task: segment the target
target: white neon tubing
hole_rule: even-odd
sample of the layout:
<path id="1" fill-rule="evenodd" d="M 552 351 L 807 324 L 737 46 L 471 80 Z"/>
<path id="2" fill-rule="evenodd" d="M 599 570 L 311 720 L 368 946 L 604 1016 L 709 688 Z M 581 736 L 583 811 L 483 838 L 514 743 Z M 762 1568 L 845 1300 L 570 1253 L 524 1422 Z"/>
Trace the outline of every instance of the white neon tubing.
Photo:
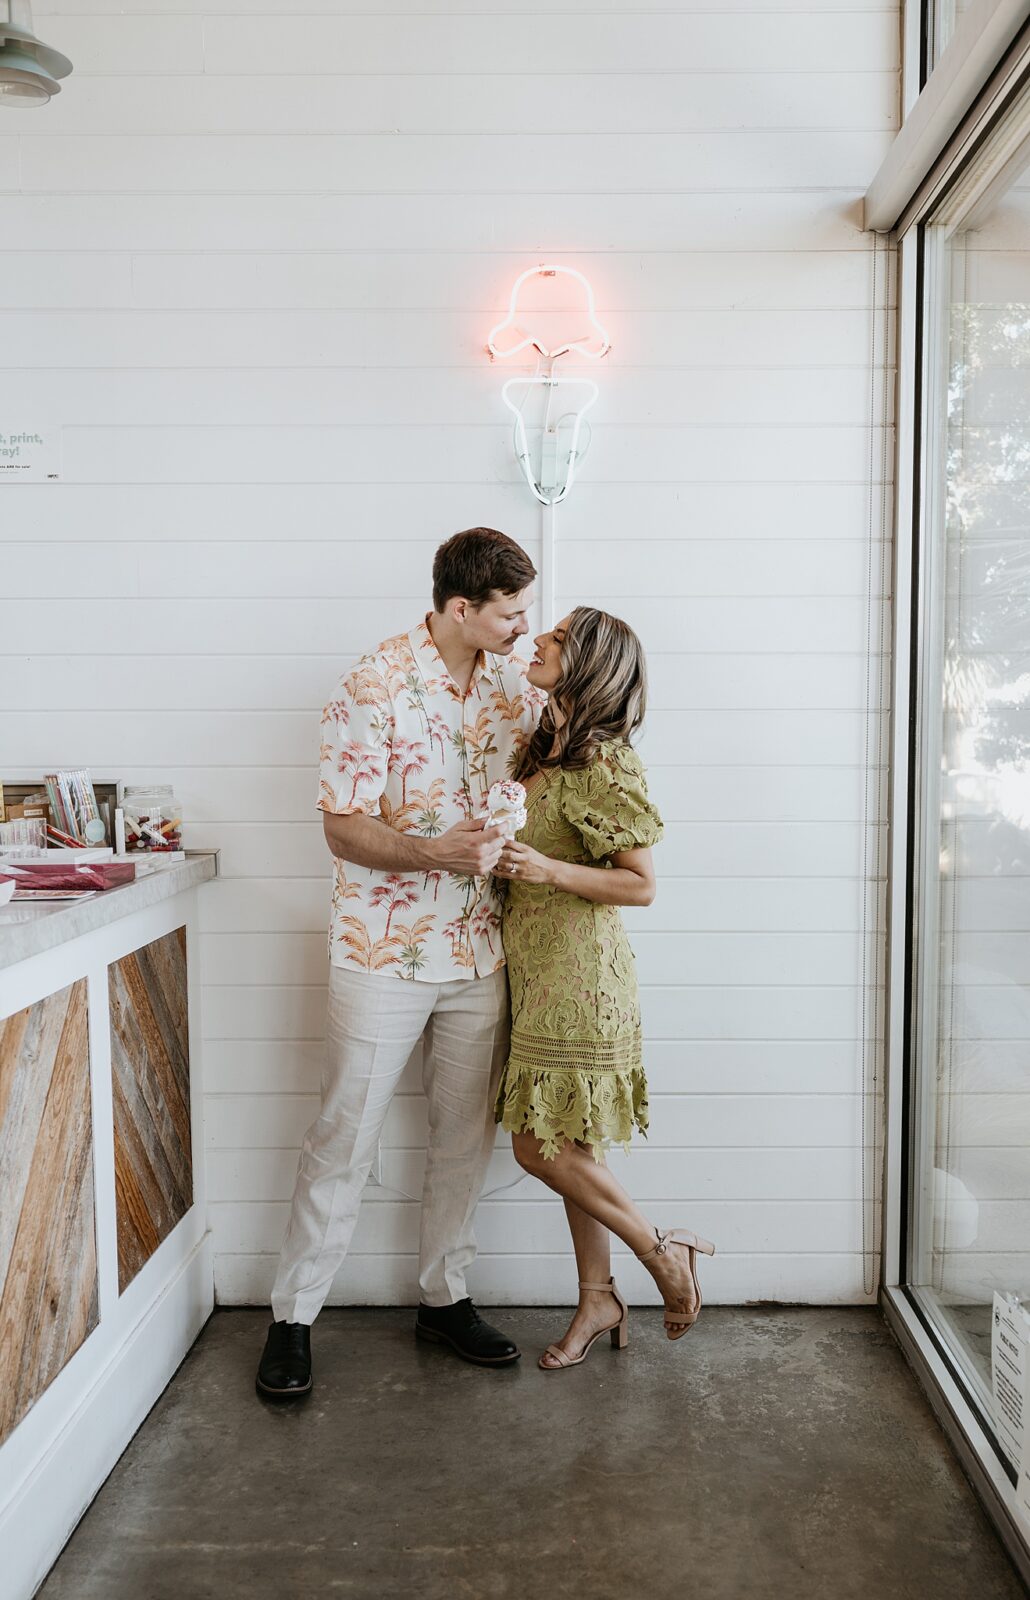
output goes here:
<path id="1" fill-rule="evenodd" d="M 515 417 L 516 440 L 515 453 L 529 487 L 539 502 L 545 506 L 556 505 L 566 498 L 574 484 L 579 455 L 579 439 L 583 417 L 596 401 L 599 394 L 598 386 L 588 379 L 562 378 L 545 374 L 530 378 L 514 378 L 507 381 L 502 390 L 502 398 Z M 545 494 L 533 475 L 526 427 L 521 408 L 509 397 L 509 390 L 535 384 L 545 384 L 551 387 L 584 388 L 589 391 L 588 397 L 579 409 L 573 413 L 574 417 L 565 482 L 559 492 L 552 496 Z"/>
<path id="2" fill-rule="evenodd" d="M 515 281 L 512 288 L 506 317 L 491 329 L 488 336 L 487 347 L 493 358 L 508 359 L 531 345 L 548 361 L 573 352 L 591 360 L 597 360 L 604 356 L 612 346 L 607 332 L 597 316 L 592 286 L 587 278 L 576 269 L 556 264 L 543 264 L 526 269 Z M 497 349 L 496 337 L 508 327 L 514 325 L 518 307 L 519 292 L 524 282 L 531 277 L 566 275 L 577 280 L 585 288 L 588 318 L 601 341 L 600 350 L 590 350 L 589 341 L 581 340 L 568 342 L 552 350 L 547 349 L 536 339 L 527 334 L 518 343 L 505 350 Z"/>
<path id="3" fill-rule="evenodd" d="M 555 620 L 556 562 L 555 523 L 555 501 L 543 505 L 541 511 L 541 603 L 542 631 L 547 631 L 552 627 Z"/>

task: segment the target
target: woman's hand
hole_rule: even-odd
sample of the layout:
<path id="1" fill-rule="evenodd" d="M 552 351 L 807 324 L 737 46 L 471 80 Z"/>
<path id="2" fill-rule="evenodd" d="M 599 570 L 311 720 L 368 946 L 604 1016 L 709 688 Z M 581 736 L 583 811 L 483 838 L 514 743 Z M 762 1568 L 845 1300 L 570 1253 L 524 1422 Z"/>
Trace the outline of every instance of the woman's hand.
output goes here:
<path id="1" fill-rule="evenodd" d="M 535 884 L 551 883 L 556 862 L 526 844 L 515 841 L 505 843 L 494 874 L 503 879 Z"/>

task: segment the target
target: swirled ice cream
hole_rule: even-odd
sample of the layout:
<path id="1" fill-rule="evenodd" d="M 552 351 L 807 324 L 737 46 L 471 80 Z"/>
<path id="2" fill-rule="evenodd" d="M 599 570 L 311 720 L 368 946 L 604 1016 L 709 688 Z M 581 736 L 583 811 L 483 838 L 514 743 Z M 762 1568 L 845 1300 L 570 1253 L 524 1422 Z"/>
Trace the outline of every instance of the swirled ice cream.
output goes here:
<path id="1" fill-rule="evenodd" d="M 526 789 L 521 783 L 513 781 L 499 781 L 491 786 L 487 798 L 486 816 L 490 826 L 501 828 L 506 840 L 512 840 L 526 822 Z"/>

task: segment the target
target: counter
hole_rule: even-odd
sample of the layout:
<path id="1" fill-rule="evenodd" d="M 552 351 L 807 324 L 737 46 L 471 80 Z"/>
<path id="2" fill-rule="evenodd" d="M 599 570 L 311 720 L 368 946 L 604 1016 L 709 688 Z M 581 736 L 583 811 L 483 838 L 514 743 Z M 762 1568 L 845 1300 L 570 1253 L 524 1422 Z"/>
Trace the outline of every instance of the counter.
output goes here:
<path id="1" fill-rule="evenodd" d="M 5 1596 L 28 1600 L 125 1446 L 187 1352 L 214 1305 L 204 1183 L 198 975 L 194 959 L 196 897 L 217 871 L 216 852 L 189 852 L 186 860 L 78 902 L 0 907 L 0 1419 L 0 1548 L 4 1549 Z"/>
<path id="2" fill-rule="evenodd" d="M 113 921 L 177 895 L 215 876 L 217 851 L 190 851 L 185 862 L 156 869 L 128 884 L 100 892 L 78 901 L 46 903 L 11 903 L 0 908 L 0 972 L 32 956 L 108 925 Z"/>

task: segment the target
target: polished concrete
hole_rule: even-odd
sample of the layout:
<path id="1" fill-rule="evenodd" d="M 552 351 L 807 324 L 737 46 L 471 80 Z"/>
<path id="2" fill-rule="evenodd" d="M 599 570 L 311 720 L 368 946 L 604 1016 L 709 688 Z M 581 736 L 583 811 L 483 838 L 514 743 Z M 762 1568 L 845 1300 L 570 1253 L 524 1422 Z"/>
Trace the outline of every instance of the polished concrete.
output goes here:
<path id="1" fill-rule="evenodd" d="M 602 1340 L 582 1368 L 554 1374 L 537 1371 L 535 1354 L 562 1329 L 562 1314 L 538 1309 L 490 1313 L 527 1352 L 518 1367 L 479 1370 L 413 1338 L 411 1311 L 327 1310 L 313 1328 L 316 1393 L 293 1407 L 273 1407 L 254 1397 L 253 1374 L 269 1317 L 260 1311 L 216 1311 L 173 1381 L 125 1453 L 40 1591 L 46 1600 L 379 1600 L 515 1600 L 686 1600 L 830 1600 L 874 1596 L 913 1600 L 1022 1600 L 1024 1591 L 878 1312 L 865 1309 L 706 1308 L 695 1331 L 675 1345 L 664 1340 L 657 1310 L 631 1311 L 629 1349 L 616 1353 Z"/>

